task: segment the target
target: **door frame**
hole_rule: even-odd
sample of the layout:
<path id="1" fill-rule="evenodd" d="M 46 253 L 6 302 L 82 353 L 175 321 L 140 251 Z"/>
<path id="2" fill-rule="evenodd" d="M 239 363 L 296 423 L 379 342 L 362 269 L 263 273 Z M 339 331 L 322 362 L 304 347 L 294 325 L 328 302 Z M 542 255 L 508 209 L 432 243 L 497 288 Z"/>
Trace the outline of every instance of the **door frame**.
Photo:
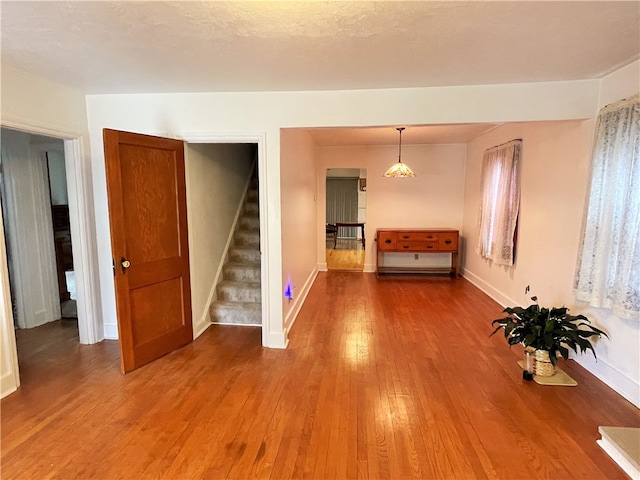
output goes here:
<path id="1" fill-rule="evenodd" d="M 95 226 L 93 211 L 91 173 L 89 160 L 83 163 L 83 157 L 89 159 L 89 155 L 83 155 L 86 136 L 77 132 L 57 129 L 19 120 L 2 118 L 0 127 L 16 130 L 26 133 L 47 136 L 63 140 L 69 209 L 71 235 L 73 244 L 73 263 L 78 266 L 76 276 L 79 340 L 81 344 L 93 344 L 104 340 L 104 333 L 97 280 L 97 255 L 95 237 Z M 7 269 L 6 255 L 0 267 L 3 271 Z M 15 333 L 11 322 L 11 333 Z"/>
<path id="2" fill-rule="evenodd" d="M 260 222 L 261 279 L 262 344 L 264 347 L 279 348 L 286 348 L 286 341 L 281 334 L 271 334 L 271 291 L 269 277 L 270 270 L 269 265 L 270 253 L 269 234 L 269 227 L 266 214 L 268 202 L 267 187 L 266 135 L 265 133 L 242 133 L 188 132 L 182 132 L 174 135 L 164 132 L 156 135 L 182 140 L 187 143 L 198 144 L 224 144 L 249 143 L 257 145 Z"/>

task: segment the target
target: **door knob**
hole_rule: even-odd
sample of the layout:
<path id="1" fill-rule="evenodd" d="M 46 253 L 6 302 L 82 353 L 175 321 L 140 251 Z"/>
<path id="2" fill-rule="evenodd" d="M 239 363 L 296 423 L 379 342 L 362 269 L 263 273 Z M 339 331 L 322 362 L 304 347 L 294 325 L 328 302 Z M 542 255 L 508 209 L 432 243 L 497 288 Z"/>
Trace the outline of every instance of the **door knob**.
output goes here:
<path id="1" fill-rule="evenodd" d="M 126 259 L 123 257 L 122 256 L 121 261 L 122 273 L 125 273 L 126 269 L 127 269 L 131 266 L 131 262 Z"/>

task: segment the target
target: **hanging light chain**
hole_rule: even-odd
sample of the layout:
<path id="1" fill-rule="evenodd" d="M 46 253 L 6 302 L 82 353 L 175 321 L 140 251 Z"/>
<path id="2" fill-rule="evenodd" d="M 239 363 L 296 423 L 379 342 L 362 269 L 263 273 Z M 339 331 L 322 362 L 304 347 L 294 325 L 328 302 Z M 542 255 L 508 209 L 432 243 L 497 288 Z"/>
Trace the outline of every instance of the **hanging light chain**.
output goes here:
<path id="1" fill-rule="evenodd" d="M 399 157 L 398 162 L 401 163 L 401 153 L 402 135 L 402 131 L 406 128 L 404 127 L 399 127 L 395 128 L 399 131 Z"/>

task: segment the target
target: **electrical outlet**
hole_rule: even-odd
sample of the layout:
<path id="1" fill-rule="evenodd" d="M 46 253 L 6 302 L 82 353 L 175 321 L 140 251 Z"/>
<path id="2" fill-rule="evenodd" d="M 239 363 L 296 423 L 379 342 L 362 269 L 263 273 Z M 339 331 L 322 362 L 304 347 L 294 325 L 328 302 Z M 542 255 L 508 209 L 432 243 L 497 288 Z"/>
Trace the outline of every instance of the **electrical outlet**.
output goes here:
<path id="1" fill-rule="evenodd" d="M 414 259 L 417 260 L 419 259 L 419 254 L 414 254 Z"/>

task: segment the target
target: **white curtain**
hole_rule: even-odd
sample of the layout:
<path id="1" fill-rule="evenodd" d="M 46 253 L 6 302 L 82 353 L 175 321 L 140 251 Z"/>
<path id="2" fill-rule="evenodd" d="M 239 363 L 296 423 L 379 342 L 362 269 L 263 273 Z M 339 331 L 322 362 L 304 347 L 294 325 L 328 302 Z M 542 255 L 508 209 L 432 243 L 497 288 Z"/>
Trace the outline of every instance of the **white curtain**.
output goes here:
<path id="1" fill-rule="evenodd" d="M 522 140 L 514 140 L 505 144 L 494 147 L 484 151 L 481 178 L 481 187 L 482 197 L 479 216 L 479 234 L 477 252 L 481 257 L 488 259 L 500 265 L 513 266 L 515 241 L 514 237 L 519 209 L 520 195 L 519 172 Z"/>
<path id="2" fill-rule="evenodd" d="M 333 177 L 326 180 L 326 222 L 333 225 L 337 222 L 358 222 L 358 178 L 349 178 Z M 339 233 L 346 236 L 346 238 L 356 238 L 357 232 L 357 228 L 353 227 L 343 227 Z"/>
<path id="3" fill-rule="evenodd" d="M 592 163 L 592 173 L 587 212 L 585 216 L 574 285 L 577 299 L 596 307 L 609 308 L 617 315 L 623 318 L 640 320 L 640 96 L 636 96 L 605 107 L 600 111 L 596 125 Z"/>

